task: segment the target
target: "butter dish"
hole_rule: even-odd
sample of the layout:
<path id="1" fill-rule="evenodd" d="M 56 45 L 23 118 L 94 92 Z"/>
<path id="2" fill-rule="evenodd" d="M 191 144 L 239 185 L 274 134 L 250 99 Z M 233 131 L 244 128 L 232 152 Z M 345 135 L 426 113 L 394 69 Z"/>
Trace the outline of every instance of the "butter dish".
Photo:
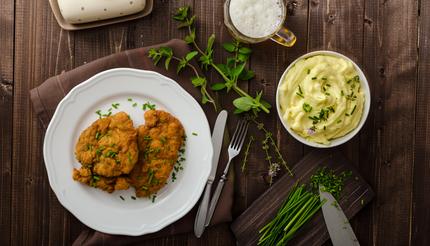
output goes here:
<path id="1" fill-rule="evenodd" d="M 94 0 L 90 1 L 82 0 L 49 0 L 52 10 L 57 21 L 62 28 L 66 30 L 78 30 L 102 26 L 127 21 L 144 17 L 152 12 L 153 4 L 153 0 Z"/>

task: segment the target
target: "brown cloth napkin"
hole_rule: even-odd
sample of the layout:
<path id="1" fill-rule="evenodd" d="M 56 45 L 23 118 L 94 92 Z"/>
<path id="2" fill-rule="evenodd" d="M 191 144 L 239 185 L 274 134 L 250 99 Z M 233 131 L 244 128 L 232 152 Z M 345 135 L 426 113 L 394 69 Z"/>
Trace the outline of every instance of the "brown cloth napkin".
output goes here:
<path id="1" fill-rule="evenodd" d="M 157 68 L 148 57 L 148 50 L 153 47 L 167 46 L 172 48 L 175 54 L 182 57 L 190 51 L 186 43 L 181 40 L 174 39 L 169 42 L 154 46 L 135 49 L 126 51 L 108 56 L 83 65 L 72 70 L 50 78 L 39 86 L 30 91 L 31 100 L 33 104 L 34 110 L 44 129 L 46 129 L 58 104 L 67 93 L 75 86 L 102 71 L 114 68 L 123 67 L 150 70 L 155 71 L 171 78 L 176 81 L 196 99 L 200 100 L 200 91 L 193 87 L 189 79 L 191 75 L 188 70 L 178 76 L 173 67 L 167 72 L 161 64 Z M 137 237 L 110 235 L 92 230 L 83 231 L 78 237 L 73 245 L 124 245 L 136 243 L 145 239 L 171 235 L 193 231 L 194 220 L 198 204 L 186 215 L 181 219 L 160 231 L 155 233 Z M 230 177 L 225 185 L 211 223 L 216 224 L 231 221 L 231 211 L 233 199 L 233 179 Z M 218 178 L 224 168 L 226 161 L 225 155 L 227 146 L 224 144 L 218 168 Z M 204 108 L 210 124 L 213 125 L 217 115 L 213 111 L 209 106 Z"/>

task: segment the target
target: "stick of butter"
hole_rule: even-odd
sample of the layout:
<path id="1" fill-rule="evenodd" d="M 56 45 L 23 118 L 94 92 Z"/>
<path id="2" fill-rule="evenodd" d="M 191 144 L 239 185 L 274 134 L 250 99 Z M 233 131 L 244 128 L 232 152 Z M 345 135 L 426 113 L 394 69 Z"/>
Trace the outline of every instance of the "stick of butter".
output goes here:
<path id="1" fill-rule="evenodd" d="M 62 15 L 65 20 L 70 23 L 75 24 L 84 23 L 101 20 L 124 16 L 136 13 L 143 10 L 145 6 L 146 0 L 58 0 L 58 4 Z"/>

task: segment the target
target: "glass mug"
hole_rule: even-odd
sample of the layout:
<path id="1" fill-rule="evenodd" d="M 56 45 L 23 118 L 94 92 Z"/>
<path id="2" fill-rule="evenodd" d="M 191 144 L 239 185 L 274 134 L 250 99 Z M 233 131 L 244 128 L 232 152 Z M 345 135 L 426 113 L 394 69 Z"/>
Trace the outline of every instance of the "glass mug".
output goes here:
<path id="1" fill-rule="evenodd" d="M 270 1 L 264 0 L 226 0 L 224 4 L 224 22 L 230 32 L 236 39 L 245 43 L 257 43 L 265 41 L 269 39 L 275 42 L 284 46 L 291 47 L 295 44 L 296 40 L 296 36 L 288 29 L 283 25 L 286 19 L 287 13 L 285 4 L 283 0 L 274 0 Z M 269 3 L 270 7 L 274 7 L 276 5 L 275 9 L 271 9 L 278 11 L 280 15 L 275 17 L 275 19 L 267 20 L 272 22 L 276 21 L 275 25 L 269 33 L 262 36 L 255 37 L 248 35 L 244 34 L 244 29 L 243 31 L 239 31 L 240 28 L 236 27 L 232 18 L 231 4 L 233 1 L 237 5 L 240 1 L 243 3 L 247 1 L 253 2 L 262 3 L 261 7 L 258 12 L 261 16 L 267 15 L 268 8 L 264 8 L 264 3 Z M 255 24 L 252 25 L 247 26 L 252 29 Z M 247 7 L 254 8 L 255 4 Z M 244 20 L 238 22 L 244 23 L 246 21 Z M 270 4 L 269 2 L 273 2 L 275 4 Z M 241 6 L 245 8 L 247 6 Z M 241 10 L 240 13 L 244 13 Z M 263 12 L 266 10 L 266 13 Z"/>

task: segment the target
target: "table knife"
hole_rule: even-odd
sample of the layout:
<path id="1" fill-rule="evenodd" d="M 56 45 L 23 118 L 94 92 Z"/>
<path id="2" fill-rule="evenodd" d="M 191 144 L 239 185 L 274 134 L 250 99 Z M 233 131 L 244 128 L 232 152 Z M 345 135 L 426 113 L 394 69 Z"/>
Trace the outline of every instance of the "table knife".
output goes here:
<path id="1" fill-rule="evenodd" d="M 360 245 L 354 233 L 348 220 L 343 211 L 336 200 L 331 193 L 325 191 L 324 186 L 320 185 L 319 188 L 320 199 L 322 202 L 325 201 L 322 206 L 322 210 L 325 222 L 333 245 L 336 246 L 358 246 Z"/>
<path id="2" fill-rule="evenodd" d="M 207 214 L 209 203 L 212 184 L 214 181 L 216 173 L 219 160 L 220 153 L 222 148 L 222 144 L 224 135 L 224 131 L 226 124 L 228 114 L 226 110 L 222 110 L 219 114 L 216 120 L 214 128 L 212 135 L 213 153 L 212 166 L 211 170 L 205 189 L 204 194 L 199 207 L 196 217 L 194 225 L 194 233 L 197 238 L 200 238 L 204 231 L 205 227 L 205 222 Z"/>

